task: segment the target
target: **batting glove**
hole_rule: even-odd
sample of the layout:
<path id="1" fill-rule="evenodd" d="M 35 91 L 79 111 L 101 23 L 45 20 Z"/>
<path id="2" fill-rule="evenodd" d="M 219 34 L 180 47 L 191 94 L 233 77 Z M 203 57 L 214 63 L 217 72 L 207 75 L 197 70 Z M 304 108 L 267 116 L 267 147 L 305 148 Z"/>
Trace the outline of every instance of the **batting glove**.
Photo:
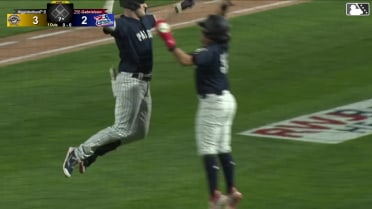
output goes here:
<path id="1" fill-rule="evenodd" d="M 195 4 L 195 0 L 181 0 L 180 2 L 174 5 L 174 6 L 176 13 L 180 13 L 184 10 L 189 9 L 187 8 L 192 8 Z"/>
<path id="2" fill-rule="evenodd" d="M 171 32 L 171 29 L 169 24 L 163 20 L 158 20 L 156 23 L 155 27 L 159 35 L 163 40 L 169 51 L 173 51 L 176 47 L 176 41 L 173 36 Z"/>

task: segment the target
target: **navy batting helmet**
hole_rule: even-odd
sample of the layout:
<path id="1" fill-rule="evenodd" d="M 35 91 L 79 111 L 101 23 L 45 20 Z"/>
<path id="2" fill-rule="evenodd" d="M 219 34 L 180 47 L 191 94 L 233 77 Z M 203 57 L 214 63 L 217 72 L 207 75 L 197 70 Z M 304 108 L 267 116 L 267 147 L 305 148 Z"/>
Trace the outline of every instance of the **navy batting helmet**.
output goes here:
<path id="1" fill-rule="evenodd" d="M 227 43 L 230 39 L 230 32 L 229 34 L 230 29 L 230 25 L 229 23 L 223 16 L 219 15 L 209 15 L 208 18 L 203 21 L 197 23 L 201 27 L 202 27 L 203 32 L 206 37 L 218 43 Z"/>
<path id="2" fill-rule="evenodd" d="M 120 0 L 120 5 L 121 7 L 129 9 L 134 11 L 138 9 L 139 7 L 140 9 L 140 4 L 146 3 L 145 2 L 145 0 Z"/>

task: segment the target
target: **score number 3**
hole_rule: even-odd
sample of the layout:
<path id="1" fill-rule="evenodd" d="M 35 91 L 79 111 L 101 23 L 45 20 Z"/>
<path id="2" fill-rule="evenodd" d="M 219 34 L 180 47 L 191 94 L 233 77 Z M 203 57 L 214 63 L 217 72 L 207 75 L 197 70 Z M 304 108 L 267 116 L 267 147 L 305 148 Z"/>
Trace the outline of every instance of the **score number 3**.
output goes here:
<path id="1" fill-rule="evenodd" d="M 38 16 L 33 16 L 33 22 L 31 22 L 35 25 L 38 25 L 39 24 L 39 20 Z"/>

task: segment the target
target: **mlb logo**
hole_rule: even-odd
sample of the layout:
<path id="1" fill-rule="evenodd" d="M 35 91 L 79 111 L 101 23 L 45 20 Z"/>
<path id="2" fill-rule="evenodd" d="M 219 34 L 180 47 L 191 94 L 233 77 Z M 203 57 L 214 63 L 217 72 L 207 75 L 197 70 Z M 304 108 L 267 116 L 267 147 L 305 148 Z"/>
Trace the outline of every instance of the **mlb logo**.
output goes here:
<path id="1" fill-rule="evenodd" d="M 346 3 L 346 15 L 351 16 L 369 16 L 370 14 L 370 4 L 368 3 Z"/>

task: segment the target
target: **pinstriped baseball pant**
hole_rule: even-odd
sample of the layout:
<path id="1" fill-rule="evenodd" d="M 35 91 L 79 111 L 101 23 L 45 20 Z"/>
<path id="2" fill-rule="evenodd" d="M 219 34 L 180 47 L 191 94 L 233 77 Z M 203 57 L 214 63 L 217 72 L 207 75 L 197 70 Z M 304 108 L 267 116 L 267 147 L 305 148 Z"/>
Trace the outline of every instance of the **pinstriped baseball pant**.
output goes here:
<path id="1" fill-rule="evenodd" d="M 95 150 L 104 145 L 120 140 L 122 144 L 129 143 L 135 140 L 142 139 L 147 135 L 149 128 L 152 107 L 152 103 L 150 89 L 150 82 L 143 81 L 136 78 L 132 78 L 130 73 L 119 73 L 114 83 L 114 94 L 116 99 L 115 108 L 115 121 L 113 125 L 101 130 L 80 145 L 75 151 L 76 156 L 81 160 L 89 157 L 94 154 Z"/>
<path id="2" fill-rule="evenodd" d="M 232 124 L 236 111 L 237 107 L 235 97 L 228 91 L 224 91 L 222 95 L 209 94 L 204 98 L 199 98 L 199 103 L 196 118 L 195 128 L 196 132 L 196 140 L 198 152 L 199 155 L 204 155 L 226 153 L 231 153 L 231 130 Z"/>

